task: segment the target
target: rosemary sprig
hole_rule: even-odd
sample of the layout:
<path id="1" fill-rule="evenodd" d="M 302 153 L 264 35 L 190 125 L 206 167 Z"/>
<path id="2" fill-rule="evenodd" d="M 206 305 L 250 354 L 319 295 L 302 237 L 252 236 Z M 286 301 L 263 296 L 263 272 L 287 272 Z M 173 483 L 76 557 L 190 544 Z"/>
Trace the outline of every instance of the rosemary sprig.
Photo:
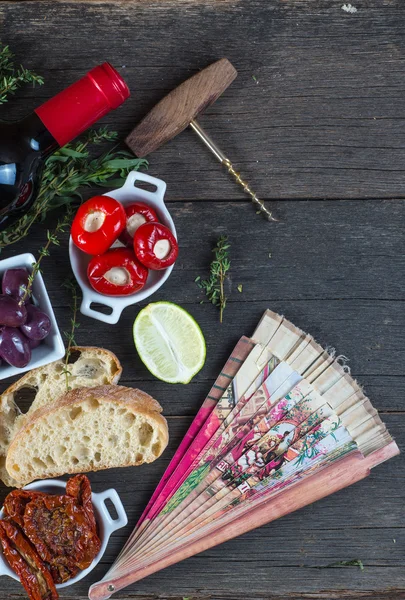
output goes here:
<path id="1" fill-rule="evenodd" d="M 69 361 L 71 354 L 71 348 L 77 345 L 75 338 L 75 331 L 80 325 L 77 321 L 77 317 L 79 301 L 75 280 L 71 279 L 65 282 L 64 287 L 70 291 L 72 295 L 72 316 L 70 322 L 71 327 L 69 331 L 64 331 L 63 333 L 67 343 L 65 358 L 65 365 L 63 373 L 65 374 L 66 382 L 66 390 L 70 391 L 69 378 L 71 374 L 69 367 Z"/>
<path id="2" fill-rule="evenodd" d="M 230 247 L 227 236 L 221 236 L 218 240 L 216 245 L 213 250 L 215 258 L 210 265 L 210 277 L 206 280 L 201 280 L 197 277 L 196 282 L 199 287 L 204 290 L 209 301 L 214 305 L 219 306 L 220 312 L 220 321 L 222 324 L 223 318 L 223 314 L 227 300 L 224 289 L 224 283 L 227 277 L 227 274 L 230 268 L 229 252 L 228 251 Z"/>
<path id="3" fill-rule="evenodd" d="M 29 274 L 27 286 L 23 295 L 19 302 L 20 305 L 24 304 L 27 299 L 32 295 L 32 287 L 36 276 L 41 270 L 41 265 L 43 258 L 50 255 L 49 249 L 51 245 L 60 245 L 58 237 L 59 234 L 65 232 L 67 226 L 69 226 L 72 216 L 72 211 L 69 209 L 63 218 L 60 219 L 53 231 L 47 230 L 47 242 L 39 251 L 39 255 L 37 261 L 33 264 L 31 273 Z"/>
<path id="4" fill-rule="evenodd" d="M 81 188 L 92 185 L 117 187 L 123 184 L 125 177 L 130 170 L 148 166 L 147 160 L 136 158 L 128 152 L 123 150 L 117 151 L 113 148 L 97 157 L 91 159 L 89 146 L 117 140 L 117 133 L 104 127 L 97 130 L 90 131 L 83 139 L 67 145 L 56 152 L 47 160 L 42 179 L 40 192 L 34 205 L 18 222 L 13 224 L 10 228 L 0 233 L 0 249 L 17 242 L 25 237 L 34 223 L 38 221 L 43 221 L 49 212 L 64 207 L 69 207 L 82 201 Z"/>
<path id="5" fill-rule="evenodd" d="M 8 45 L 3 45 L 0 41 L 0 104 L 4 104 L 8 100 L 8 96 L 15 93 L 23 84 L 28 83 L 41 85 L 45 82 L 42 77 L 31 70 L 25 69 L 22 65 L 16 66 L 14 62 L 14 56 Z"/>

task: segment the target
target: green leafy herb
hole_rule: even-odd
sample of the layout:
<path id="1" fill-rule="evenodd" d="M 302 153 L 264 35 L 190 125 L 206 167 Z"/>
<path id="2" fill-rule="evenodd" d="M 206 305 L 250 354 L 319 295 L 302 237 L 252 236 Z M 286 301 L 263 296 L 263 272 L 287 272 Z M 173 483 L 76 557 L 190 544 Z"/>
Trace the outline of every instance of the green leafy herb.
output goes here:
<path id="1" fill-rule="evenodd" d="M 230 245 L 227 236 L 221 236 L 218 240 L 217 244 L 213 250 L 215 257 L 210 266 L 210 274 L 209 279 L 200 281 L 198 278 L 197 285 L 204 290 L 209 301 L 214 305 L 219 306 L 220 312 L 220 321 L 222 324 L 223 318 L 223 312 L 225 308 L 227 299 L 224 290 L 224 283 L 227 277 L 227 274 L 230 268 L 229 252 L 228 252 Z"/>
<path id="2" fill-rule="evenodd" d="M 16 66 L 14 60 L 14 56 L 8 45 L 3 45 L 0 41 L 0 104 L 7 102 L 9 95 L 14 94 L 24 83 L 29 83 L 42 85 L 44 81 L 42 77 L 38 75 L 34 72 L 24 68 L 23 66 Z"/>
<path id="3" fill-rule="evenodd" d="M 240 283 L 237 287 L 237 289 L 241 294 L 243 290 L 243 285 L 241 284 Z"/>
<path id="4" fill-rule="evenodd" d="M 32 225 L 39 220 L 43 221 L 48 212 L 63 207 L 67 208 L 75 203 L 80 203 L 82 197 L 80 192 L 83 187 L 93 185 L 115 187 L 122 185 L 124 178 L 130 170 L 148 166 L 147 160 L 136 158 L 127 151 L 114 148 L 95 158 L 90 157 L 92 146 L 117 140 L 117 133 L 104 127 L 90 132 L 81 139 L 65 146 L 48 158 L 45 167 L 38 196 L 34 205 L 18 222 L 13 224 L 10 228 L 0 233 L 0 249 L 23 239 L 28 233 Z M 0 104 L 5 103 L 10 95 L 14 93 L 22 84 L 29 83 L 42 85 L 44 81 L 42 77 L 34 72 L 23 67 L 15 64 L 14 56 L 9 47 L 0 43 Z"/>
<path id="5" fill-rule="evenodd" d="M 47 234 L 47 242 L 39 251 L 39 256 L 36 262 L 32 266 L 32 270 L 28 278 L 28 283 L 24 294 L 19 302 L 20 305 L 24 304 L 27 299 L 32 295 L 32 287 L 36 276 L 41 270 L 41 265 L 43 258 L 50 255 L 49 249 L 51 245 L 60 245 L 58 237 L 59 234 L 65 232 L 66 228 L 70 223 L 72 214 L 69 209 L 64 217 L 59 220 L 55 228 L 52 232 L 48 229 Z"/>
<path id="6" fill-rule="evenodd" d="M 72 347 L 77 345 L 75 338 L 75 331 L 81 325 L 77 322 L 77 318 L 79 299 L 76 282 L 72 279 L 67 280 L 63 286 L 70 291 L 72 295 L 72 316 L 70 322 L 71 326 L 69 331 L 64 331 L 63 333 L 67 343 L 65 358 L 65 365 L 63 373 L 65 374 L 66 384 L 66 390 L 70 391 L 69 378 L 71 374 L 69 367 L 69 362 Z"/>
<path id="7" fill-rule="evenodd" d="M 49 157 L 46 163 L 37 200 L 33 206 L 18 222 L 13 224 L 10 228 L 0 233 L 0 248 L 16 243 L 25 237 L 34 223 L 38 221 L 43 221 L 49 212 L 62 207 L 67 208 L 82 201 L 80 190 L 84 187 L 93 185 L 115 187 L 122 185 L 127 174 L 131 170 L 147 166 L 147 160 L 136 158 L 127 151 L 113 149 L 95 158 L 91 158 L 89 146 L 117 140 L 117 133 L 104 127 L 97 130 L 92 130 L 82 139 L 62 148 Z"/>
<path id="8" fill-rule="evenodd" d="M 359 567 L 362 572 L 364 570 L 364 566 L 362 561 L 358 559 L 353 559 L 355 560 L 345 561 L 341 561 L 334 563 L 332 563 L 323 568 L 347 567 L 354 566 Z"/>

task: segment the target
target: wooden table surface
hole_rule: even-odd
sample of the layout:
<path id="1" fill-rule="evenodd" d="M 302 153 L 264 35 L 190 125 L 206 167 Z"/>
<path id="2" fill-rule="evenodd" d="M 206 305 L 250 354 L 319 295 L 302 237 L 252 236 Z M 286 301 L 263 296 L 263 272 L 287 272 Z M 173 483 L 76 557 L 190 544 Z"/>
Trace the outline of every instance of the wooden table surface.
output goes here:
<path id="1" fill-rule="evenodd" d="M 405 6 L 398 0 L 353 0 L 357 13 L 343 11 L 343 0 L 141 0 L 112 3 L 0 2 L 1 41 L 10 44 L 20 62 L 44 75 L 46 84 L 40 88 L 26 87 L 1 109 L 0 118 L 19 118 L 99 62 L 109 60 L 121 71 L 134 93 L 129 101 L 103 121 L 123 135 L 171 88 L 215 59 L 226 55 L 239 70 L 239 78 L 201 120 L 281 220 L 280 224 L 266 224 L 189 130 L 150 156 L 149 173 L 167 180 L 167 201 L 177 227 L 181 253 L 170 280 L 152 300 L 169 300 L 183 305 L 201 323 L 208 345 L 206 366 L 188 386 L 171 386 L 155 380 L 140 363 L 133 346 L 131 328 L 139 307 L 127 308 L 117 326 L 109 326 L 82 316 L 76 339 L 83 345 L 98 343 L 117 353 L 124 366 L 123 384 L 137 386 L 158 398 L 169 421 L 171 441 L 163 457 L 152 465 L 94 474 L 90 478 L 96 491 L 113 485 L 120 493 L 130 518 L 128 527 L 114 535 L 100 566 L 85 580 L 61 593 L 62 599 L 85 599 L 90 582 L 100 579 L 126 539 L 217 374 L 241 333 L 249 335 L 266 307 L 285 314 L 294 323 L 351 359 L 352 372 L 361 382 L 401 448 L 405 441 L 404 233 L 405 217 Z M 147 578 L 113 597 L 129 600 L 175 599 L 326 600 L 397 600 L 405 598 L 405 473 L 401 456 L 375 468 L 367 480 L 278 521 Z M 219 326 L 217 308 L 205 303 L 193 279 L 207 273 L 211 247 L 221 233 L 230 236 L 232 266 L 224 324 Z M 61 329 L 66 329 L 70 317 L 68 296 L 61 286 L 70 272 L 66 238 L 44 265 L 44 275 Z M 44 240 L 44 225 L 37 225 L 23 244 L 4 250 L 2 258 L 24 251 L 36 252 Z M 0 580 L 1 600 L 24 598 L 20 585 L 5 577 Z M 331 563 L 361 559 L 365 569 L 330 567 Z"/>

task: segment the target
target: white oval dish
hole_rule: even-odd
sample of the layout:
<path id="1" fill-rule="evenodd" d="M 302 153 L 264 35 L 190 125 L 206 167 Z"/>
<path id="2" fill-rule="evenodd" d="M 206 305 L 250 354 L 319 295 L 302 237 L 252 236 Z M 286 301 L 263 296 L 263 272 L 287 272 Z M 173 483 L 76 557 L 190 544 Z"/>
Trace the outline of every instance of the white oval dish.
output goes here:
<path id="1" fill-rule="evenodd" d="M 80 309 L 81 313 L 109 324 L 117 324 L 123 310 L 128 306 L 143 301 L 159 289 L 168 278 L 173 268 L 173 265 L 162 271 L 150 271 L 145 286 L 138 292 L 128 296 L 118 297 L 103 295 L 95 291 L 88 282 L 87 269 L 91 256 L 78 249 L 70 237 L 69 246 L 69 252 L 72 269 L 83 294 L 83 298 Z M 104 195 L 112 197 L 125 205 L 137 201 L 144 202 L 149 205 L 157 212 L 160 222 L 169 228 L 177 240 L 175 226 L 169 212 L 164 203 L 164 196 L 166 189 L 166 185 L 164 181 L 136 171 L 131 171 L 128 176 L 123 186 Z M 110 315 L 100 312 L 91 307 L 92 303 L 104 305 L 112 309 Z M 157 189 L 153 192 L 136 187 L 136 182 L 142 182 L 150 184 Z M 114 247 L 123 245 L 119 242 L 113 245 Z"/>
<path id="2" fill-rule="evenodd" d="M 33 295 L 36 305 L 47 314 L 51 322 L 51 330 L 49 334 L 41 343 L 38 347 L 32 350 L 32 356 L 31 360 L 26 367 L 18 368 L 4 363 L 0 365 L 0 380 L 5 379 L 14 375 L 18 375 L 32 369 L 40 367 L 55 361 L 61 358 L 65 355 L 65 349 L 62 337 L 59 330 L 42 275 L 39 271 L 34 278 L 32 289 Z M 2 276 L 7 269 L 20 268 L 25 268 L 31 273 L 32 267 L 36 260 L 32 253 L 24 253 L 0 261 L 0 281 Z"/>
<path id="3" fill-rule="evenodd" d="M 75 583 L 84 578 L 87 574 L 93 570 L 101 559 L 106 549 L 110 537 L 113 532 L 125 526 L 128 522 L 126 513 L 118 494 L 115 489 L 109 489 L 100 493 L 92 493 L 92 501 L 100 539 L 101 541 L 101 547 L 99 552 L 89 567 L 65 583 L 56 585 L 57 590 L 66 587 Z M 66 482 L 56 479 L 50 479 L 48 480 L 40 480 L 30 484 L 22 489 L 41 491 L 52 494 L 60 494 L 65 492 Z M 0 575 L 6 575 L 18 581 L 20 579 L 9 566 L 3 555 L 0 545 Z M 105 502 L 107 499 L 111 501 L 117 513 L 117 519 L 112 519 Z M 3 509 L 0 510 L 0 518 L 3 518 Z"/>

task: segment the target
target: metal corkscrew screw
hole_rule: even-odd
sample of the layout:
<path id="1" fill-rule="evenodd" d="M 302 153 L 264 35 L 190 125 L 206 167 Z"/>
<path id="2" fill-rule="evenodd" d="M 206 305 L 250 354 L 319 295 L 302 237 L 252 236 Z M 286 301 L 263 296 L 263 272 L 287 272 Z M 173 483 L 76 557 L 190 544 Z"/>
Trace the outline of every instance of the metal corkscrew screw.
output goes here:
<path id="1" fill-rule="evenodd" d="M 237 71 L 227 59 L 223 58 L 210 65 L 181 84 L 161 100 L 144 118 L 126 138 L 126 142 L 130 149 L 139 157 L 145 156 L 174 137 L 189 125 L 249 197 L 260 213 L 269 221 L 277 221 L 249 185 L 235 169 L 229 158 L 224 154 L 196 120 L 197 116 L 206 108 L 218 99 L 237 76 Z"/>
<path id="2" fill-rule="evenodd" d="M 241 175 L 234 168 L 231 162 L 197 121 L 194 119 L 190 122 L 190 126 L 221 163 L 226 168 L 228 172 L 243 189 L 246 194 L 250 196 L 251 200 L 257 207 L 260 212 L 270 221 L 278 221 L 272 216 L 272 212 L 268 210 L 264 204 L 250 187 L 248 183 L 242 179 Z"/>

